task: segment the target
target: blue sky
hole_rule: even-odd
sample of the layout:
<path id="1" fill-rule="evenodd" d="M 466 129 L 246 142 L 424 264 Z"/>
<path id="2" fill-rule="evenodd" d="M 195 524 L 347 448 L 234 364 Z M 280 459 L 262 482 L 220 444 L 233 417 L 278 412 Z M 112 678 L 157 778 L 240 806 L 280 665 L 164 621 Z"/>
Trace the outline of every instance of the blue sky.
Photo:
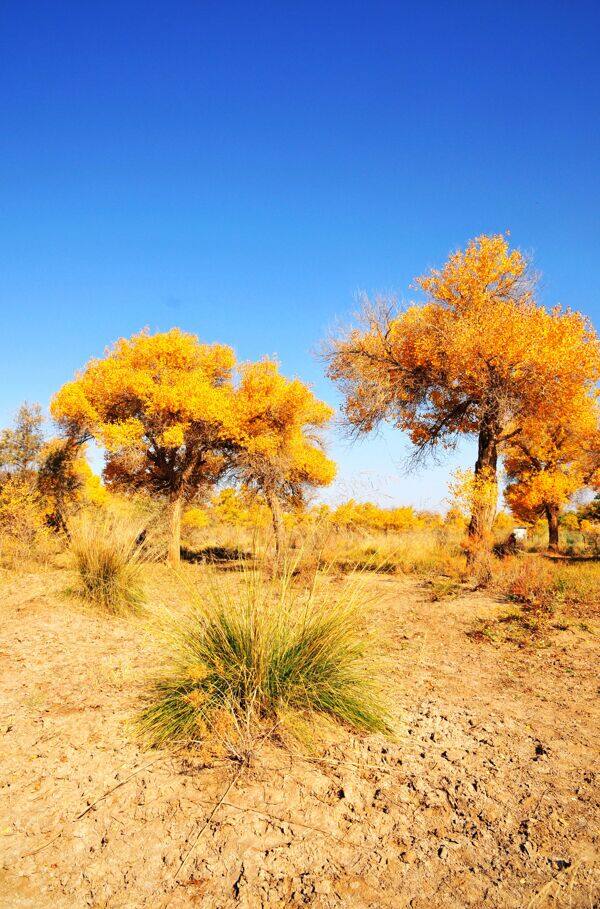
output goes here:
<path id="1" fill-rule="evenodd" d="M 242 360 L 277 354 L 285 373 L 307 379 L 332 404 L 339 399 L 312 353 L 332 323 L 352 312 L 359 291 L 410 296 L 410 281 L 477 233 L 510 230 L 514 244 L 531 253 L 542 275 L 541 300 L 580 308 L 600 324 L 600 6 L 583 2 L 284 3 L 164 2 L 7 2 L 0 5 L 0 305 L 4 338 L 0 360 L 0 423 L 4 426 L 22 399 L 43 402 L 88 359 L 120 336 L 177 325 L 208 340 L 231 343 Z M 448 471 L 472 458 L 469 444 L 457 457 L 416 477 L 403 476 L 398 466 L 407 445 L 399 433 L 387 431 L 352 448 L 336 433 L 331 451 L 341 464 L 336 493 L 433 507 L 443 499 Z"/>

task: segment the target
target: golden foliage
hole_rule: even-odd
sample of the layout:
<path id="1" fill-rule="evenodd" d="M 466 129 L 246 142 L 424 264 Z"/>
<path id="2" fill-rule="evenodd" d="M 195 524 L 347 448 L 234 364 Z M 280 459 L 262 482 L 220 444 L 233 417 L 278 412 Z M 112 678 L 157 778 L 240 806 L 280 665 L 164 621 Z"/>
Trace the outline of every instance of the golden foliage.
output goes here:
<path id="1" fill-rule="evenodd" d="M 235 361 L 233 351 L 226 346 L 200 344 L 195 336 L 174 329 L 168 332 L 151 336 L 146 332 L 117 342 L 103 360 L 92 360 L 77 378 L 64 386 L 52 400 L 52 415 L 74 434 L 86 433 L 96 438 L 109 452 L 106 472 L 107 480 L 115 486 L 152 488 L 156 492 L 187 494 L 219 473 L 221 465 L 220 451 L 225 443 L 236 438 L 233 415 L 231 375 Z"/>
<path id="2" fill-rule="evenodd" d="M 19 475 L 10 475 L 0 485 L 0 534 L 5 534 L 27 546 L 31 546 L 40 532 L 44 530 L 44 504 L 38 492 L 34 481 L 30 477 Z"/>
<path id="3" fill-rule="evenodd" d="M 340 504 L 328 515 L 328 519 L 334 527 L 342 529 L 361 529 L 371 531 L 396 532 L 420 530 L 441 526 L 441 519 L 439 515 L 427 512 L 417 512 L 410 506 L 405 506 L 394 508 L 384 508 L 371 502 L 359 503 L 351 499 Z"/>
<path id="4" fill-rule="evenodd" d="M 331 482 L 336 467 L 324 454 L 316 433 L 331 418 L 331 411 L 302 382 L 281 377 L 276 364 L 268 360 L 236 368 L 235 355 L 229 346 L 201 344 L 196 336 L 175 330 L 151 336 L 146 332 L 118 341 L 102 360 L 91 360 L 86 369 L 57 393 L 50 409 L 71 438 L 95 437 L 108 451 L 104 477 L 110 487 L 123 490 L 142 489 L 171 501 L 171 559 L 178 561 L 182 504 L 205 496 L 226 472 L 236 473 L 248 487 L 278 498 L 301 498 L 305 487 Z"/>
<path id="5" fill-rule="evenodd" d="M 417 279 L 417 286 L 425 292 L 426 300 L 398 312 L 392 304 L 365 305 L 361 324 L 333 342 L 329 351 L 329 375 L 344 392 L 346 417 L 357 432 L 367 432 L 384 419 L 408 433 L 419 453 L 438 445 L 451 447 L 462 434 L 477 434 L 480 449 L 475 472 L 488 468 L 495 474 L 499 450 L 534 413 L 541 422 L 569 409 L 571 400 L 591 389 L 600 376 L 600 343 L 589 321 L 580 314 L 556 307 L 550 311 L 535 303 L 535 283 L 520 252 L 510 249 L 505 236 L 479 236 L 464 249 L 451 255 L 443 268 Z M 483 522 L 472 521 L 471 528 L 485 534 L 490 515 Z"/>
<path id="6" fill-rule="evenodd" d="M 594 394 L 582 394 L 572 400 L 569 409 L 559 410 L 542 420 L 534 413 L 522 421 L 520 432 L 511 439 L 506 450 L 505 465 L 509 481 L 504 497 L 518 519 L 533 524 L 539 516 L 553 512 L 558 513 L 581 488 L 592 482 L 600 467 L 600 414 Z"/>
<path id="7" fill-rule="evenodd" d="M 331 419 L 333 412 L 329 406 L 317 399 L 309 388 L 298 379 L 289 380 L 280 374 L 276 362 L 266 359 L 260 362 L 244 366 L 236 399 L 241 445 L 238 463 L 242 478 L 247 485 L 256 487 L 263 492 L 273 489 L 278 495 L 292 499 L 300 498 L 302 487 L 328 485 L 335 477 L 335 463 L 328 458 L 323 450 L 318 433 Z"/>
<path id="8" fill-rule="evenodd" d="M 418 279 L 416 284 L 428 294 L 426 304 L 414 304 L 395 315 L 391 309 L 365 308 L 365 323 L 335 342 L 329 356 L 329 374 L 346 392 L 346 416 L 358 430 L 369 430 L 382 419 L 388 419 L 409 433 L 416 445 L 447 443 L 458 433 L 478 433 L 483 422 L 498 422 L 497 437 L 501 437 L 533 412 L 553 413 L 557 406 L 566 406 L 574 394 L 600 377 L 600 345 L 591 324 L 580 314 L 557 307 L 550 311 L 534 303 L 533 282 L 526 277 L 526 262 L 519 252 L 509 250 L 507 239 L 500 235 L 491 237 L 482 236 L 471 242 L 465 251 L 452 254 L 444 268 Z"/>

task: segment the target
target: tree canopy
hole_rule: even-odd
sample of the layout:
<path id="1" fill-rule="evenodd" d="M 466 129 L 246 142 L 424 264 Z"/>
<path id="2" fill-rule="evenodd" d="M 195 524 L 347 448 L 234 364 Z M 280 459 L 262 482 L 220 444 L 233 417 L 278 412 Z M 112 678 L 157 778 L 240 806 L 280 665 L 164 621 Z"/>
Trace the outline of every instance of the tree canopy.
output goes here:
<path id="1" fill-rule="evenodd" d="M 358 433 L 368 432 L 384 419 L 408 433 L 418 455 L 439 447 L 451 447 L 463 435 L 476 435 L 479 449 L 474 471 L 495 483 L 498 455 L 501 447 L 520 432 L 524 421 L 535 413 L 541 421 L 566 408 L 573 397 L 592 387 L 600 375 L 600 346 L 590 321 L 578 313 L 558 307 L 549 310 L 535 303 L 535 280 L 522 253 L 511 249 L 505 236 L 479 236 L 464 249 L 451 255 L 445 265 L 417 279 L 416 286 L 425 294 L 425 301 L 400 308 L 386 300 L 364 306 L 359 324 L 332 341 L 328 351 L 328 373 L 344 393 L 347 422 Z M 482 538 L 492 525 L 494 508 L 474 509 L 469 532 L 475 538 Z"/>
<path id="2" fill-rule="evenodd" d="M 36 468 L 38 460 L 44 441 L 42 425 L 43 419 L 40 405 L 24 402 L 18 410 L 13 428 L 4 428 L 0 433 L 0 471 L 7 473 L 23 473 L 32 471 Z"/>
<path id="3" fill-rule="evenodd" d="M 281 503 L 301 505 L 309 488 L 330 484 L 336 473 L 335 463 L 324 453 L 320 432 L 333 416 L 332 409 L 314 396 L 311 390 L 298 379 L 290 380 L 280 374 L 276 363 L 267 360 L 243 366 L 237 399 L 241 444 L 235 460 L 235 470 L 244 485 L 263 494 L 272 512 L 278 555 L 281 549 L 283 529 Z"/>
<path id="4" fill-rule="evenodd" d="M 110 486 L 127 489 L 143 489 L 168 499 L 171 505 L 171 561 L 179 561 L 182 505 L 202 497 L 228 472 L 236 471 L 246 484 L 263 492 L 275 509 L 275 500 L 293 494 L 298 496 L 303 487 L 331 481 L 334 469 L 312 434 L 329 420 L 332 412 L 299 380 L 286 380 L 270 360 L 238 367 L 231 347 L 201 343 L 196 336 L 174 329 L 153 336 L 146 332 L 118 341 L 102 359 L 93 359 L 79 375 L 60 390 L 52 401 L 52 412 L 69 437 L 93 437 L 107 449 L 104 477 Z"/>
<path id="5" fill-rule="evenodd" d="M 577 492 L 592 482 L 600 473 L 600 412 L 597 401 L 591 394 L 580 394 L 578 398 L 572 398 L 571 407 L 560 409 L 541 422 L 535 414 L 522 421 L 521 431 L 508 442 L 504 462 L 509 481 L 505 493 L 506 500 L 515 516 L 528 523 L 533 522 L 543 515 L 547 519 L 550 549 L 558 548 L 559 513 Z"/>

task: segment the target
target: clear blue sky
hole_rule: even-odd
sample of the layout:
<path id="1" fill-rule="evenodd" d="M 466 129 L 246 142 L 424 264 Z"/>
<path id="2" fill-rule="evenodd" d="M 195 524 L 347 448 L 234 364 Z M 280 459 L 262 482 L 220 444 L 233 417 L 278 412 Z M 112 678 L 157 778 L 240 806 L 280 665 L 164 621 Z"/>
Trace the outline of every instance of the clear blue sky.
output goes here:
<path id="1" fill-rule="evenodd" d="M 514 244 L 532 253 L 543 276 L 543 302 L 568 304 L 600 320 L 600 6 L 590 2 L 296 2 L 97 2 L 4 0 L 0 7 L 0 301 L 3 335 L 0 362 L 0 423 L 4 426 L 22 399 L 47 403 L 52 392 L 106 345 L 145 326 L 161 331 L 174 325 L 235 346 L 241 359 L 277 354 L 287 375 L 298 374 L 333 404 L 339 399 L 311 353 L 333 321 L 353 310 L 357 291 L 392 292 L 407 298 L 412 279 L 477 233 L 510 230 Z M 351 449 L 335 437 L 332 450 L 342 466 L 338 492 L 427 506 L 440 502 L 451 463 L 414 478 L 399 476 L 397 464 L 406 446 L 399 434 L 391 431 Z"/>

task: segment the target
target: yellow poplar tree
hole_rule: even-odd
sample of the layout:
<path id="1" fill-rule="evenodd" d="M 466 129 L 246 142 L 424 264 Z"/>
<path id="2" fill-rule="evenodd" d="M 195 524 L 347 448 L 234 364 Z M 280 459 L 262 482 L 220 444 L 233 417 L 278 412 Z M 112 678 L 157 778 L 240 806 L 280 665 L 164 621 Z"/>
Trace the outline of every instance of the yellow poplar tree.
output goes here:
<path id="1" fill-rule="evenodd" d="M 104 475 L 108 484 L 117 488 L 142 489 L 167 498 L 170 504 L 170 562 L 177 564 L 180 558 L 180 534 L 182 507 L 218 478 L 225 468 L 229 451 L 237 440 L 233 412 L 232 372 L 235 364 L 233 349 L 217 344 L 202 344 L 195 335 L 173 329 L 167 332 L 153 335 L 143 332 L 128 339 L 121 339 L 100 359 L 93 359 L 81 373 L 58 392 L 51 404 L 52 413 L 70 436 L 93 437 L 106 449 L 107 459 Z"/>
<path id="2" fill-rule="evenodd" d="M 271 511 L 276 545 L 276 559 L 280 559 L 284 538 L 283 505 L 288 504 L 296 506 L 302 504 L 307 491 L 316 487 L 329 484 L 335 476 L 335 464 L 324 453 L 320 433 L 334 414 L 329 406 L 316 398 L 308 386 L 297 379 L 290 380 L 281 375 L 275 362 L 266 360 L 243 367 L 236 399 L 241 445 L 235 464 L 237 476 L 249 489 L 254 489 L 263 495 Z"/>
<path id="3" fill-rule="evenodd" d="M 474 474 L 496 485 L 498 458 L 503 446 L 519 432 L 524 420 L 535 414 L 542 419 L 567 408 L 572 398 L 596 382 L 600 374 L 600 351 L 598 339 L 589 321 L 580 314 L 557 307 L 549 311 L 535 303 L 535 283 L 528 273 L 526 260 L 518 250 L 511 250 L 504 235 L 477 237 L 463 250 L 451 255 L 441 270 L 434 269 L 415 282 L 425 295 L 425 302 L 400 310 L 389 302 L 365 306 L 361 323 L 333 341 L 328 351 L 329 375 L 344 392 L 346 418 L 357 433 L 367 433 L 384 419 L 407 433 L 416 447 L 417 456 L 437 447 L 453 447 L 461 436 L 476 436 L 478 448 Z M 469 524 L 470 553 L 489 542 L 496 506 L 494 497 L 485 496 L 475 503 Z"/>
<path id="4" fill-rule="evenodd" d="M 509 441 L 505 457 L 505 466 L 509 481 L 505 493 L 506 500 L 516 517 L 531 524 L 543 515 L 548 524 L 549 549 L 557 550 L 559 546 L 559 512 L 580 489 L 594 481 L 595 476 L 600 475 L 600 414 L 596 400 L 589 394 L 572 399 L 570 408 L 558 411 L 542 423 L 534 413 L 522 423 L 520 432 Z"/>

